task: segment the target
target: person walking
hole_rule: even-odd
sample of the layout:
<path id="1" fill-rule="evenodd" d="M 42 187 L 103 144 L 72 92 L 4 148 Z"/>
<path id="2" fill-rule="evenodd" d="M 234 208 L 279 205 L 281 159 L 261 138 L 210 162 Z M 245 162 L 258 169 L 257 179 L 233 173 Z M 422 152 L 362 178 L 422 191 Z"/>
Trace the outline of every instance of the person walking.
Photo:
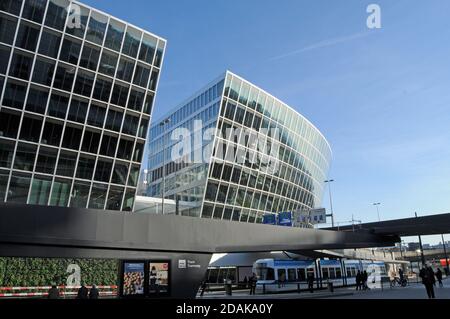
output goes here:
<path id="1" fill-rule="evenodd" d="M 99 291 L 96 285 L 94 283 L 89 291 L 89 299 L 98 299 L 99 297 Z"/>
<path id="2" fill-rule="evenodd" d="M 356 275 L 356 290 L 362 290 L 361 284 L 362 282 L 362 275 L 360 270 L 359 269 Z"/>
<path id="3" fill-rule="evenodd" d="M 315 280 L 313 271 L 312 273 L 311 271 L 308 275 L 308 288 L 311 294 L 312 293 L 314 292 L 314 282 Z"/>
<path id="4" fill-rule="evenodd" d="M 84 283 L 82 283 L 80 289 L 79 287 L 76 299 L 88 299 L 88 295 L 89 291 L 88 290 L 85 286 Z"/>
<path id="5" fill-rule="evenodd" d="M 431 268 L 427 268 L 423 267 L 420 271 L 419 275 L 422 280 L 422 284 L 425 286 L 427 294 L 429 299 L 433 299 L 435 298 L 433 282 L 434 272 L 433 274 L 432 270 L 430 271 Z"/>
<path id="6" fill-rule="evenodd" d="M 256 287 L 257 281 L 257 277 L 255 273 L 253 273 L 252 276 L 249 281 L 250 289 L 250 295 L 255 295 L 256 293 Z"/>
<path id="7" fill-rule="evenodd" d="M 438 269 L 435 275 L 436 275 L 436 279 L 438 280 L 439 286 L 441 288 L 443 288 L 443 285 L 442 280 L 443 274 L 440 268 L 438 268 Z"/>
<path id="8" fill-rule="evenodd" d="M 52 284 L 52 285 L 48 292 L 48 299 L 59 299 L 60 295 L 60 291 L 59 290 L 55 284 Z"/>
<path id="9" fill-rule="evenodd" d="M 399 275 L 400 285 L 404 286 L 404 273 L 402 268 L 399 268 Z"/>
<path id="10" fill-rule="evenodd" d="M 368 278 L 368 274 L 366 270 L 365 269 L 362 275 L 363 288 L 364 290 L 368 290 L 369 289 L 367 284 Z"/>

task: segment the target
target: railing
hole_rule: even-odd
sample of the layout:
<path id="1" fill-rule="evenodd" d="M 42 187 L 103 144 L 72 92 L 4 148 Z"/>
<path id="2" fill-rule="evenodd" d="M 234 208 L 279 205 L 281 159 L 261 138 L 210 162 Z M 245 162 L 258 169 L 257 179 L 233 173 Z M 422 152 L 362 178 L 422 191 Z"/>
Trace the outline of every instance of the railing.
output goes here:
<path id="1" fill-rule="evenodd" d="M 46 286 L 24 287 L 17 286 L 15 287 L 0 287 L 0 298 L 23 298 L 44 297 L 48 297 L 48 291 L 52 286 Z M 77 296 L 78 290 L 81 286 L 67 286 L 61 285 L 56 287 L 60 290 L 60 296 L 63 298 L 73 298 Z M 99 293 L 99 297 L 118 297 L 118 291 L 116 285 L 110 285 L 108 286 L 97 286 Z M 86 286 L 89 290 L 93 286 Z"/>

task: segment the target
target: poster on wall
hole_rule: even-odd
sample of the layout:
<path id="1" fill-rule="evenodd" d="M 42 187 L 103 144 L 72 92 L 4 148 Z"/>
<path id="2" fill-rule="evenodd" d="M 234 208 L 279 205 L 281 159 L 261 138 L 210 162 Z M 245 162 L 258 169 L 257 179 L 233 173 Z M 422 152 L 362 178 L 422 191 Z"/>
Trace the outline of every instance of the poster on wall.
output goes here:
<path id="1" fill-rule="evenodd" d="M 164 294 L 168 292 L 169 288 L 169 262 L 154 262 L 150 261 L 149 264 L 149 294 Z"/>
<path id="2" fill-rule="evenodd" d="M 144 267 L 145 267 L 143 262 L 130 263 L 126 262 L 123 269 L 123 296 L 141 295 L 145 294 L 144 293 Z"/>

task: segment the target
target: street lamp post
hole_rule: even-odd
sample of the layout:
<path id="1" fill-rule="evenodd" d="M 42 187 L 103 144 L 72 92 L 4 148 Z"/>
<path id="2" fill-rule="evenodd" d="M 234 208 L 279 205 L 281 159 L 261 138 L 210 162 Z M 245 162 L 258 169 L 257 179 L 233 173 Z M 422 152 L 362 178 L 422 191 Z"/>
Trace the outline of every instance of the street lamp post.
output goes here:
<path id="1" fill-rule="evenodd" d="M 330 206 L 331 214 L 328 214 L 327 217 L 330 216 L 331 218 L 332 223 L 332 227 L 334 227 L 334 215 L 332 201 L 331 187 L 331 183 L 334 182 L 334 179 L 329 179 L 331 180 L 325 180 L 324 182 L 328 184 L 329 190 L 329 194 Z"/>
<path id="2" fill-rule="evenodd" d="M 164 207 L 165 189 L 165 185 L 166 165 L 166 152 L 165 145 L 163 145 L 163 161 L 162 180 L 162 203 L 161 201 L 162 214 L 164 214 Z M 166 128 L 168 123 L 170 122 L 170 118 L 167 118 L 161 122 L 160 125 L 161 126 L 163 127 L 163 144 L 166 137 Z"/>
<path id="3" fill-rule="evenodd" d="M 419 241 L 419 245 L 421 254 L 421 258 L 422 266 L 423 267 L 426 265 L 423 249 L 421 237 L 421 235 L 418 236 Z M 415 216 L 417 219 L 418 215 L 417 217 L 417 212 L 415 212 Z"/>
<path id="4" fill-rule="evenodd" d="M 373 204 L 376 208 L 377 210 L 378 220 L 380 223 L 381 219 L 380 220 L 379 206 L 382 204 L 378 202 L 379 203 L 373 203 Z"/>

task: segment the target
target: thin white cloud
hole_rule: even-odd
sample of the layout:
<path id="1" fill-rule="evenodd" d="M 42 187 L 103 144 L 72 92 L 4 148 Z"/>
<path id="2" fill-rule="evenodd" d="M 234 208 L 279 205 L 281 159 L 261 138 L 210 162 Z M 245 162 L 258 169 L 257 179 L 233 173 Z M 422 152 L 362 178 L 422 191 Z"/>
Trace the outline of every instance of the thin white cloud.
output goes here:
<path id="1" fill-rule="evenodd" d="M 357 39 L 366 37 L 374 33 L 366 30 L 366 32 L 362 32 L 335 38 L 324 40 L 299 49 L 276 56 L 269 58 L 269 61 L 274 61 L 282 59 L 300 54 L 305 52 L 323 48 L 351 41 Z"/>

